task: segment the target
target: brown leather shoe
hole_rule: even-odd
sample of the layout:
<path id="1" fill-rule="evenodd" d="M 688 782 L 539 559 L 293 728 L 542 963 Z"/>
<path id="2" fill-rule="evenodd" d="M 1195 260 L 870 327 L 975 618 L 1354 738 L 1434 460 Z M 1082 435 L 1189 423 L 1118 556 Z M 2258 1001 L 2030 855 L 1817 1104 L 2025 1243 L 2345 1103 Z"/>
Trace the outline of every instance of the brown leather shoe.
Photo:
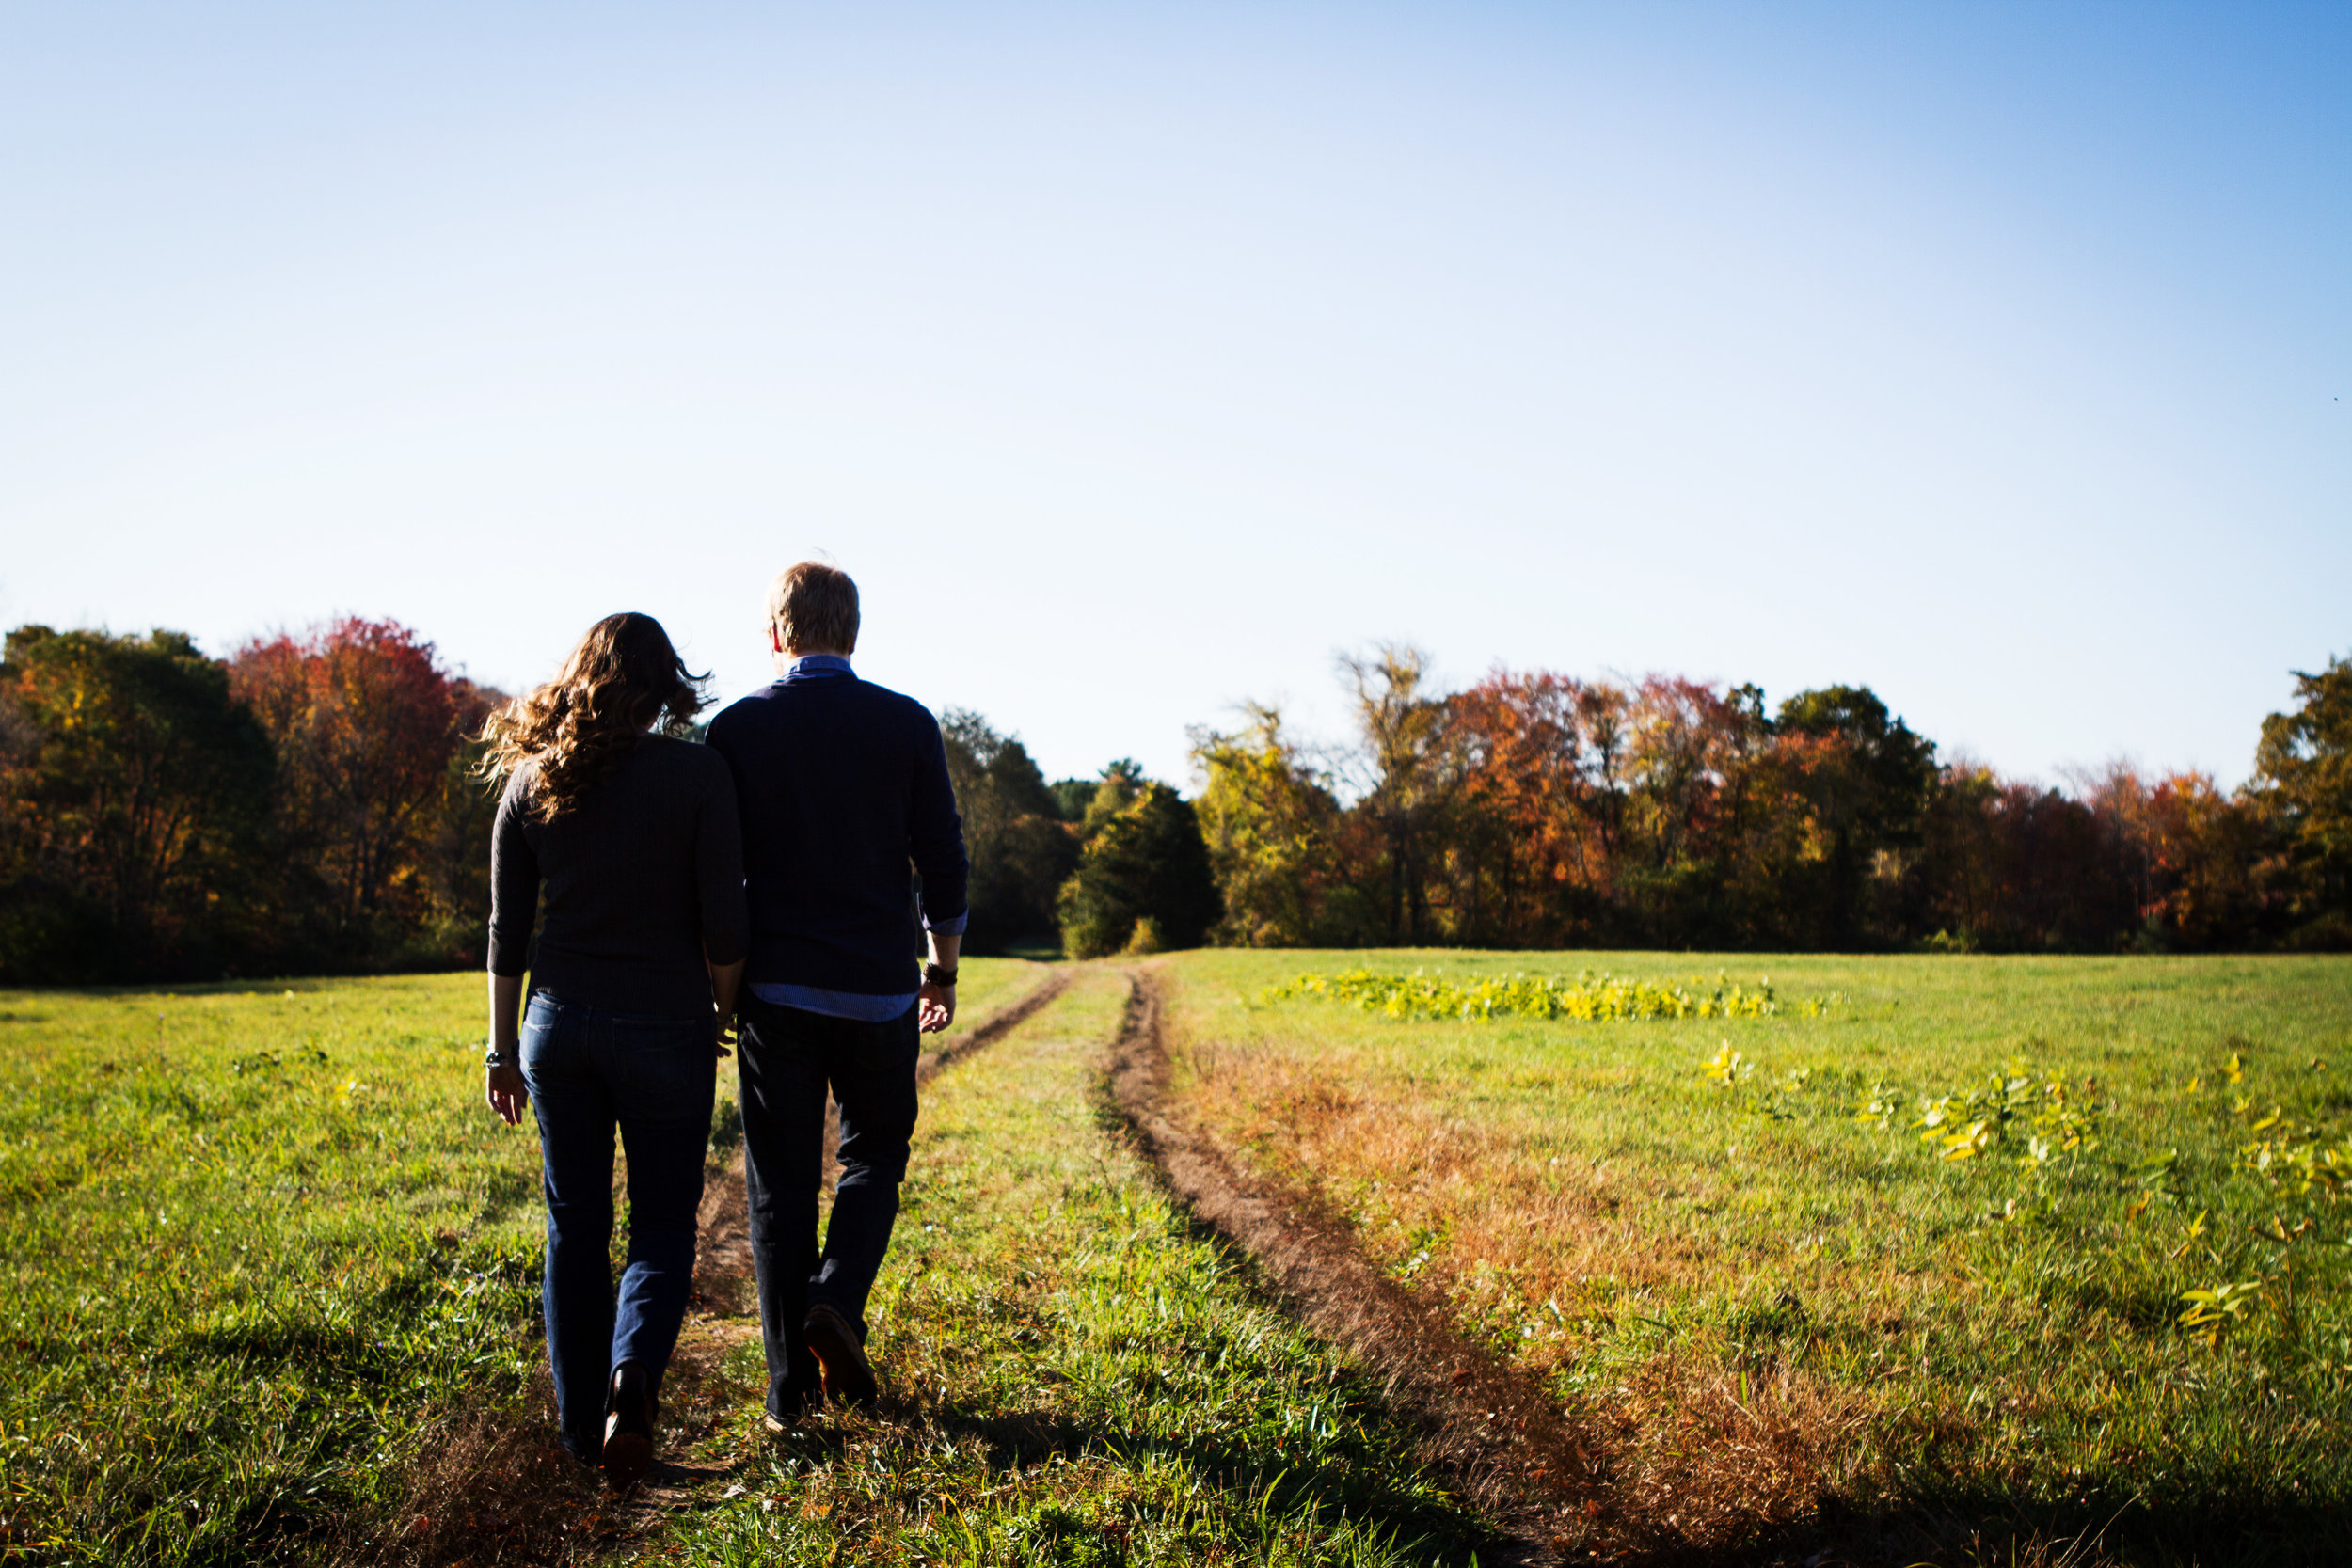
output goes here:
<path id="1" fill-rule="evenodd" d="M 644 1367 L 629 1361 L 615 1368 L 609 1389 L 601 1464 L 609 1485 L 615 1491 L 625 1490 L 642 1479 L 652 1465 L 652 1429 L 656 1404 Z"/>
<path id="2" fill-rule="evenodd" d="M 826 1401 L 850 1408 L 868 1404 L 875 1399 L 879 1387 L 855 1329 L 842 1314 L 828 1305 L 818 1304 L 810 1307 L 803 1330 L 804 1340 L 820 1366 Z"/>

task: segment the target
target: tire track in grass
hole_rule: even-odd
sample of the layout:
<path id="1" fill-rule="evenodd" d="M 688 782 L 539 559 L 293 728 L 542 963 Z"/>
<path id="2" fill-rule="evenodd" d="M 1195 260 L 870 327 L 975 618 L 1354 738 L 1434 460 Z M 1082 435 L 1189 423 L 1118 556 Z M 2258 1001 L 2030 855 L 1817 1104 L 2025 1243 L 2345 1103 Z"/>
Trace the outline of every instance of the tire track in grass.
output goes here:
<path id="1" fill-rule="evenodd" d="M 1442 1467 L 1509 1532 L 1520 1563 L 1559 1562 L 1572 1541 L 1583 1539 L 1604 1508 L 1601 1445 L 1571 1427 L 1541 1384 L 1458 1332 L 1445 1305 L 1398 1284 L 1363 1255 L 1347 1222 L 1305 1195 L 1246 1170 L 1178 1111 L 1161 1024 L 1163 990 L 1157 974 L 1130 971 L 1131 995 L 1109 1072 L 1112 1101 L 1167 1186 L 1195 1215 L 1255 1261 L 1276 1292 L 1308 1328 L 1343 1348 L 1384 1381 L 1389 1397 L 1418 1424 L 1424 1459 Z"/>
<path id="2" fill-rule="evenodd" d="M 1422 1464 L 1373 1384 L 1262 1300 L 1225 1248 L 1211 1242 L 1168 1200 L 1101 1092 L 1128 989 L 1118 971 L 1084 970 L 1048 1018 L 948 1079 L 927 1112 L 892 1260 L 868 1308 L 883 1396 L 869 1411 L 821 1413 L 774 1438 L 758 1431 L 755 1343 L 741 1344 L 719 1371 L 735 1385 L 699 1453 L 723 1465 L 657 1537 L 636 1543 L 644 1561 L 810 1567 L 822 1563 L 1179 1565 L 1208 1561 L 1261 1563 L 1265 1568 L 1387 1568 L 1496 1560 L 1493 1536 Z"/>

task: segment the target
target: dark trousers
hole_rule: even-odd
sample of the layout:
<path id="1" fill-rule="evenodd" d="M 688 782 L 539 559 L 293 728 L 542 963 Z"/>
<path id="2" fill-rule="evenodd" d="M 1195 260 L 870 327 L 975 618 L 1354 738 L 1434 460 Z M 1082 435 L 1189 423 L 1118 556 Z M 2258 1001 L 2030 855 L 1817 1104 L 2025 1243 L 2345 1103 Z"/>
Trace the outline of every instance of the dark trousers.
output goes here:
<path id="1" fill-rule="evenodd" d="M 601 1449 L 607 1389 L 612 1369 L 627 1360 L 641 1363 L 658 1386 L 675 1346 L 691 1290 L 717 1066 L 710 1018 L 651 1018 L 579 1006 L 539 991 L 529 1002 L 521 1037 L 522 1069 L 540 1132 L 548 1227 L 543 1294 L 548 1350 L 564 1441 L 576 1454 L 592 1458 Z M 610 1269 L 613 1141 L 616 1125 L 627 1155 L 629 1224 L 627 1265 L 616 1294 Z"/>
<path id="2" fill-rule="evenodd" d="M 818 1386 L 818 1368 L 802 1337 L 810 1307 L 830 1305 L 865 1336 L 865 1304 L 890 1241 L 917 1113 L 915 1069 L 919 1049 L 916 1009 L 882 1023 L 841 1019 L 762 1002 L 747 995 L 741 1006 L 738 1053 L 744 1130 L 749 1235 L 755 1266 L 770 1380 L 768 1411 L 787 1420 L 803 1409 Z M 840 1105 L 839 1177 L 821 1252 L 817 1235 L 828 1090 Z"/>

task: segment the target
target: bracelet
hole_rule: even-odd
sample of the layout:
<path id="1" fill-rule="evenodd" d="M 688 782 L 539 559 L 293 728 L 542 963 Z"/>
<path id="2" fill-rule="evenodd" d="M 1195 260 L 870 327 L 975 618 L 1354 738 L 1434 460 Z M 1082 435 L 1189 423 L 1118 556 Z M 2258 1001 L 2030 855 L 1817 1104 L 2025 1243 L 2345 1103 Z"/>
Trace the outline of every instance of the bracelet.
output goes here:
<path id="1" fill-rule="evenodd" d="M 923 979 L 924 984 L 953 988 L 956 983 L 958 970 L 951 968 L 944 968 L 934 963 L 926 965 Z"/>
<path id="2" fill-rule="evenodd" d="M 494 1047 L 486 1052 L 483 1061 L 486 1069 L 494 1069 L 518 1066 L 517 1056 L 513 1053 L 502 1053 Z"/>

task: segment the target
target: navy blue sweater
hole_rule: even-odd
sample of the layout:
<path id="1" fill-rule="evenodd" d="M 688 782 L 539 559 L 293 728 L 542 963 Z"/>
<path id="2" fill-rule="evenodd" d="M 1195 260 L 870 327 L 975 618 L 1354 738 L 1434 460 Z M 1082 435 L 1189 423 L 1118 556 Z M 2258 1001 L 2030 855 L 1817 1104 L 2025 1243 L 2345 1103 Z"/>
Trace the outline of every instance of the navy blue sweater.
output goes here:
<path id="1" fill-rule="evenodd" d="M 968 864 L 939 726 L 928 709 L 907 697 L 845 673 L 778 681 L 727 707 L 711 721 L 707 739 L 733 771 L 739 812 L 752 938 L 745 983 L 805 986 L 881 997 L 914 991 L 919 928 L 910 869 L 922 875 L 924 910 L 935 923 L 965 913 Z"/>

